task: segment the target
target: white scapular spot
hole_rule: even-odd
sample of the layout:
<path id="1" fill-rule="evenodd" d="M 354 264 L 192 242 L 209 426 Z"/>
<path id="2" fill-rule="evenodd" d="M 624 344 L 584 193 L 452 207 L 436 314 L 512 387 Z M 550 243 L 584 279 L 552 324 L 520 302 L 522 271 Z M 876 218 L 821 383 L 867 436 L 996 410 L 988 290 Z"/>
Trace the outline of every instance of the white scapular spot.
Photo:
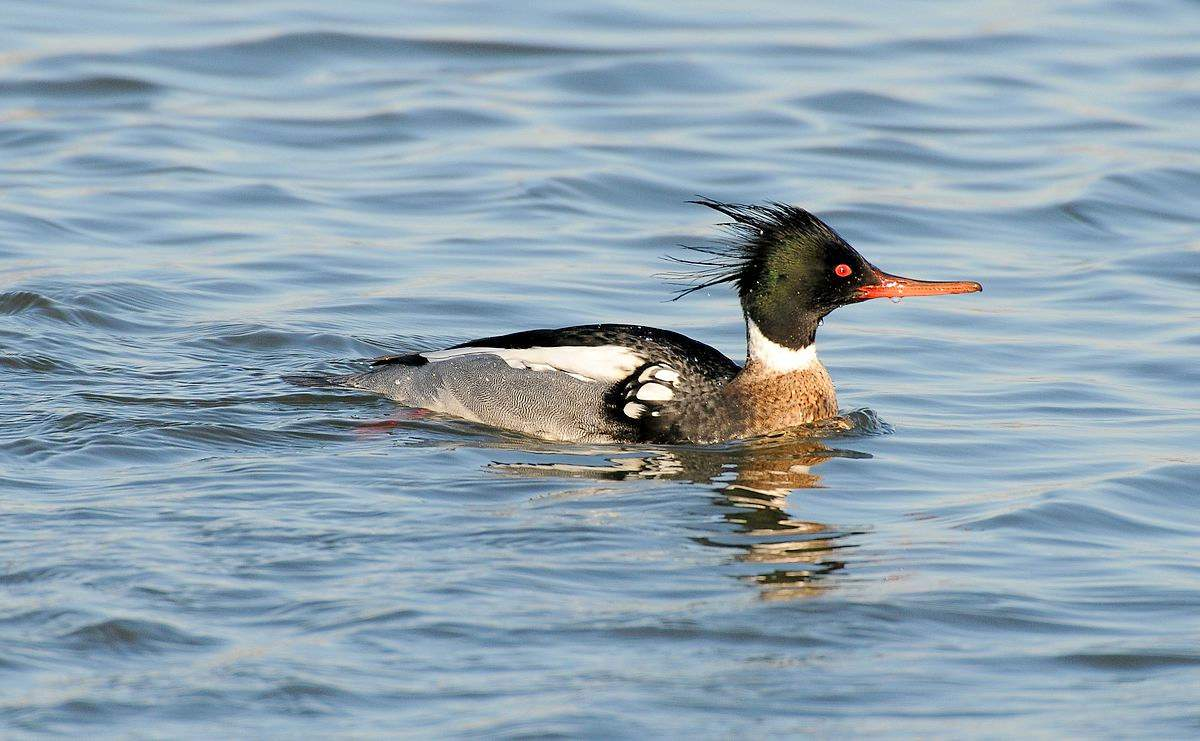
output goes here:
<path id="1" fill-rule="evenodd" d="M 677 371 L 668 368 L 664 368 L 654 372 L 654 378 L 669 384 L 674 384 L 679 381 L 680 375 Z"/>
<path id="2" fill-rule="evenodd" d="M 651 365 L 641 372 L 638 377 L 638 381 L 643 383 L 654 380 L 674 386 L 680 377 L 680 374 L 674 370 L 664 365 Z"/>
<path id="3" fill-rule="evenodd" d="M 647 383 L 638 389 L 636 396 L 639 400 L 648 401 L 670 401 L 674 396 L 674 392 L 668 387 L 664 385 L 656 383 Z"/>
<path id="4" fill-rule="evenodd" d="M 622 411 L 625 416 L 634 419 L 638 419 L 646 411 L 646 406 L 635 402 L 630 402 L 625 404 Z"/>
<path id="5" fill-rule="evenodd" d="M 488 354 L 500 357 L 505 363 L 514 368 L 542 371 L 562 371 L 584 381 L 615 383 L 625 378 L 645 361 L 642 356 L 626 347 L 614 345 L 593 346 L 538 347 L 521 349 L 474 347 L 455 348 L 421 353 L 431 363 L 474 354 Z"/>

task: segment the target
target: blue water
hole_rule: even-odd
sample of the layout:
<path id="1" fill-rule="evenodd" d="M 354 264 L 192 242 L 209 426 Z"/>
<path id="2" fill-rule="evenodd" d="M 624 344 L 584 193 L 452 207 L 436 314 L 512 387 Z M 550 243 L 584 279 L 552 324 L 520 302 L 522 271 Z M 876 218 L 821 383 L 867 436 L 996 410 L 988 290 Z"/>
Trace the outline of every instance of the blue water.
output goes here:
<path id="1" fill-rule="evenodd" d="M 1200 15 L 1194 2 L 923 3 L 371 2 L 160 3 L 149 0 L 8 0 L 0 24 L 0 718 L 5 737 L 55 734 L 112 737 L 847 735 L 1185 737 L 1200 734 L 1200 137 Z M 849 306 L 827 319 L 818 343 L 856 430 L 837 436 L 685 448 L 571 448 L 403 411 L 385 399 L 285 385 L 281 374 L 353 370 L 361 357 L 534 327 L 606 320 L 677 329 L 741 358 L 744 332 L 734 298 L 720 287 L 668 304 L 659 255 L 714 238 L 714 214 L 684 202 L 698 194 L 731 201 L 785 200 L 818 212 L 882 269 L 922 278 L 980 280 L 984 294 Z"/>

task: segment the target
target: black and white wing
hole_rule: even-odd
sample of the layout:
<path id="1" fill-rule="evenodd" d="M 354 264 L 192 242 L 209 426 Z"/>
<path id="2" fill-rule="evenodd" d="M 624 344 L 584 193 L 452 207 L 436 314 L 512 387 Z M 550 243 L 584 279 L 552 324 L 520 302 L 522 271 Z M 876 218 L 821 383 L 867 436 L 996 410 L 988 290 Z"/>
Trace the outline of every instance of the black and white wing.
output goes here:
<path id="1" fill-rule="evenodd" d="M 631 325 L 603 324 L 529 331 L 478 339 L 446 349 L 377 358 L 373 363 L 377 370 L 354 378 L 353 386 L 379 391 L 407 403 L 554 439 L 652 441 L 670 441 L 672 412 L 690 397 L 720 388 L 738 372 L 738 366 L 715 349 L 674 332 Z"/>

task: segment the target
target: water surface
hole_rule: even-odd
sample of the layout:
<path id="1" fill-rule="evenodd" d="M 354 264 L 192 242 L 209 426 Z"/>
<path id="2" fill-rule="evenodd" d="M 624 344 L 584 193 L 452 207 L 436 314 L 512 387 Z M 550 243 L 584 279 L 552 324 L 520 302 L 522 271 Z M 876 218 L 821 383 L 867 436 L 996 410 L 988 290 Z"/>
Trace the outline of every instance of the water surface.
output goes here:
<path id="1" fill-rule="evenodd" d="M 1200 231 L 1200 16 L 1189 2 L 1061 2 L 1014 10 L 1009 3 L 686 3 L 274 2 L 230 5 L 14 0 L 0 23 L 0 582 L 0 722 L 8 735 L 250 735 L 727 736 L 756 734 L 1192 736 L 1200 729 L 1200 514 Z M 651 324 L 684 332 L 740 358 L 744 332 L 733 296 L 718 288 L 667 304 L 658 255 L 715 237 L 713 214 L 684 202 L 698 194 L 731 201 L 787 200 L 820 213 L 882 269 L 923 278 L 981 280 L 983 294 L 848 307 L 828 318 L 819 341 L 846 410 L 864 409 L 853 433 L 705 447 L 571 448 L 406 412 L 383 399 L 285 385 L 281 374 L 351 370 L 364 357 L 534 327 L 605 321 Z"/>

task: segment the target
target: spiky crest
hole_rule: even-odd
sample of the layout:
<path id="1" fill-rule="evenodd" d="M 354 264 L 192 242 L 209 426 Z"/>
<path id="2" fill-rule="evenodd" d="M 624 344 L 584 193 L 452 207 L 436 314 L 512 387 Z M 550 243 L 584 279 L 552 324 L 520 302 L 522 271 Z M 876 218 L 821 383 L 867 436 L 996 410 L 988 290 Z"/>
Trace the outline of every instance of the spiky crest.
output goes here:
<path id="1" fill-rule="evenodd" d="M 679 245 L 685 249 L 706 257 L 693 259 L 671 256 L 664 257 L 668 261 L 693 268 L 687 271 L 662 275 L 671 283 L 678 286 L 672 301 L 706 288 L 725 283 L 733 283 L 743 298 L 772 250 L 785 243 L 813 240 L 826 240 L 845 243 L 828 225 L 806 210 L 786 204 L 776 202 L 760 205 L 722 203 L 705 197 L 699 197 L 689 202 L 716 210 L 734 220 L 719 225 L 729 233 L 730 237 L 707 246 Z"/>

